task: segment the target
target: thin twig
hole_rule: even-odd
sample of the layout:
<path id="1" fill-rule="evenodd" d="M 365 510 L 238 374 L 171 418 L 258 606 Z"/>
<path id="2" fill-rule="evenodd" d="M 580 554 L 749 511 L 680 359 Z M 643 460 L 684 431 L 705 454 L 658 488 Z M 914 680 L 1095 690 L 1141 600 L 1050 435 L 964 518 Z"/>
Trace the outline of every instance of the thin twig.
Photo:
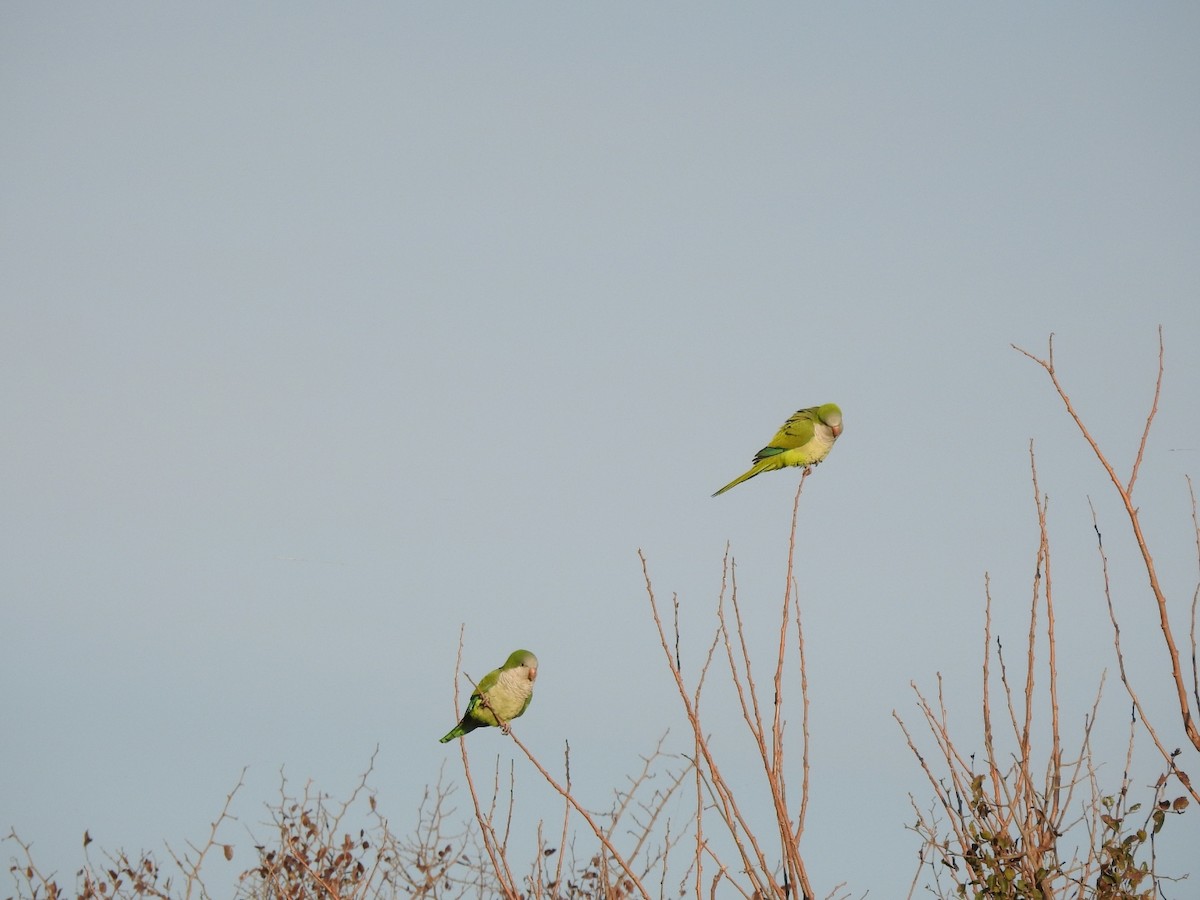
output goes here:
<path id="1" fill-rule="evenodd" d="M 620 867 L 645 900 L 650 900 L 650 896 L 639 877 L 627 860 L 616 848 L 588 811 L 582 807 L 571 793 L 558 783 L 520 740 L 514 732 L 510 731 L 508 736 L 525 755 L 543 777 L 575 810 L 587 823 L 593 832 Z"/>

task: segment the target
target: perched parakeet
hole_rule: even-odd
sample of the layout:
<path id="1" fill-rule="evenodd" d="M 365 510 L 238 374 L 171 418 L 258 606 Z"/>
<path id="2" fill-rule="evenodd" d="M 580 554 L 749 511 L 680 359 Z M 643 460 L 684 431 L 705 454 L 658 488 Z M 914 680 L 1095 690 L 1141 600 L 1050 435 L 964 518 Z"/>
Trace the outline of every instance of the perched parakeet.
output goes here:
<path id="1" fill-rule="evenodd" d="M 499 725 L 497 718 L 506 723 L 522 715 L 529 705 L 538 668 L 538 661 L 534 654 L 526 650 L 517 650 L 512 653 L 501 667 L 490 672 L 481 679 L 470 697 L 460 723 L 439 741 L 445 743 L 479 728 Z"/>
<path id="2" fill-rule="evenodd" d="M 714 497 L 763 472 L 791 466 L 803 466 L 807 469 L 825 459 L 842 430 L 842 412 L 836 404 L 829 403 L 816 407 L 799 410 L 782 426 L 769 445 L 760 450 L 754 458 L 754 463 L 750 470 L 714 493 Z"/>

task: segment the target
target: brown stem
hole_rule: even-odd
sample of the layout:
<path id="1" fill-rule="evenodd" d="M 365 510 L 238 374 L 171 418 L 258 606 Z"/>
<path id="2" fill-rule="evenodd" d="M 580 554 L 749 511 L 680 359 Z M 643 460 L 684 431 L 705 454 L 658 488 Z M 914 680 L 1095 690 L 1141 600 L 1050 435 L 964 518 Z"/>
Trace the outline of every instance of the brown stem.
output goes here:
<path id="1" fill-rule="evenodd" d="M 1135 540 L 1143 559 L 1150 586 L 1156 601 L 1160 624 L 1169 658 L 1183 726 L 1186 736 L 1196 749 L 1200 751 L 1200 731 L 1194 719 L 1181 666 L 1179 652 L 1170 623 L 1165 595 L 1159 581 L 1153 559 L 1140 524 L 1138 510 L 1133 503 L 1132 494 L 1151 425 L 1157 411 L 1164 371 L 1164 345 L 1161 325 L 1158 330 L 1159 343 L 1158 368 L 1154 395 L 1128 483 L 1124 484 L 1075 409 L 1054 368 L 1052 334 L 1050 339 L 1047 359 L 1041 359 L 1015 345 L 1010 346 L 1039 365 L 1046 371 L 1066 409 L 1108 475 L 1123 503 L 1134 534 Z"/>

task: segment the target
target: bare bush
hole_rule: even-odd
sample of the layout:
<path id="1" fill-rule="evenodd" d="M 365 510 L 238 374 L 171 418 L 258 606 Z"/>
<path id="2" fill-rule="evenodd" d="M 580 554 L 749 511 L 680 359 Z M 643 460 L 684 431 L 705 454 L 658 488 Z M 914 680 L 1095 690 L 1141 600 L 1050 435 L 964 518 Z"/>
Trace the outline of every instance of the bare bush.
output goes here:
<path id="1" fill-rule="evenodd" d="M 930 702 L 914 684 L 920 710 L 936 747 L 936 764 L 928 762 L 899 716 L 895 715 L 934 792 L 935 801 L 927 810 L 914 803 L 917 817 L 914 829 L 922 839 L 921 862 L 936 896 L 987 898 L 1151 898 L 1162 895 L 1166 879 L 1158 868 L 1154 842 L 1170 816 L 1182 814 L 1196 794 L 1185 771 L 1179 767 L 1180 750 L 1168 750 L 1150 721 L 1126 670 L 1101 531 L 1092 512 L 1118 671 L 1133 706 L 1123 775 L 1117 785 L 1102 786 L 1091 746 L 1100 690 L 1072 755 L 1064 756 L 1058 693 L 1059 675 L 1047 496 L 1039 489 L 1035 457 L 1030 444 L 1031 477 L 1039 532 L 1021 683 L 1011 682 L 999 636 L 992 643 L 991 590 L 987 587 L 983 653 L 982 754 L 968 753 L 961 736 L 952 735 L 940 680 L 937 703 Z M 1192 693 L 1189 697 L 1168 607 L 1132 497 L 1160 396 L 1163 374 L 1163 348 L 1160 328 L 1158 371 L 1153 398 L 1129 478 L 1123 483 L 1075 409 L 1054 368 L 1052 336 L 1046 360 L 1015 348 L 1046 370 L 1061 401 L 1113 483 L 1131 525 L 1134 542 L 1145 567 L 1180 710 L 1183 735 L 1199 750 L 1200 741 L 1191 704 L 1200 700 L 1196 687 L 1196 593 L 1191 603 Z M 1131 797 L 1133 747 L 1138 734 L 1150 737 L 1164 763 L 1149 795 L 1138 800 Z M 994 730 L 994 662 L 999 668 L 999 686 L 1009 746 L 999 747 Z M 1044 759 L 1034 759 L 1035 736 L 1050 747 Z M 1192 494 L 1193 523 L 1200 555 L 1200 530 Z M 1034 676 L 1042 662 L 1045 682 Z"/>
<path id="2" fill-rule="evenodd" d="M 376 898 L 590 900 L 679 896 L 814 900 L 816 893 L 802 849 L 809 804 L 809 692 L 800 599 L 793 573 L 804 473 L 795 494 L 784 585 L 770 654 L 758 660 L 751 653 L 731 552 L 726 550 L 709 639 L 691 652 L 702 660 L 692 681 L 683 677 L 679 598 L 672 599 L 670 628 L 665 624 L 644 553 L 639 552 L 650 617 L 689 732 L 683 753 L 670 753 L 663 736 L 601 813 L 584 806 L 572 774 L 570 745 L 564 741 L 561 764 L 547 765 L 509 728 L 505 734 L 521 754 L 503 768 L 498 756 L 484 778 L 473 765 L 467 741 L 458 742 L 469 810 L 457 809 L 460 788 L 441 771 L 435 784 L 426 788 L 408 833 L 396 834 L 370 786 L 374 756 L 347 799 L 337 802 L 308 783 L 295 793 L 283 777 L 262 838 L 247 829 L 257 860 L 236 879 L 235 895 L 246 900 L 372 900 Z M 1157 836 L 1200 798 L 1185 771 L 1200 751 L 1200 677 L 1197 672 L 1197 586 L 1190 603 L 1190 674 L 1176 635 L 1180 610 L 1165 595 L 1132 498 L 1164 378 L 1160 329 L 1158 379 L 1132 470 L 1122 481 L 1077 413 L 1055 370 L 1052 339 L 1046 359 L 1019 351 L 1042 367 L 1119 496 L 1148 581 L 1152 615 L 1163 637 L 1163 659 L 1186 750 L 1173 749 L 1164 724 L 1151 722 L 1126 667 L 1099 521 L 1093 520 L 1117 670 L 1131 706 L 1122 776 L 1108 784 L 1093 751 L 1101 688 L 1076 735 L 1063 733 L 1048 499 L 1040 489 L 1032 443 L 1029 458 L 1038 532 L 1026 636 L 1014 669 L 993 626 L 991 586 L 985 579 L 980 751 L 971 753 L 963 735 L 952 730 L 940 674 L 934 698 L 913 687 L 928 737 L 919 741 L 893 712 L 934 794 L 931 802 L 913 804 L 922 854 L 908 896 L 923 888 L 939 897 L 1122 900 L 1162 897 L 1169 882 L 1157 859 Z M 203 843 L 177 853 L 167 844 L 168 865 L 160 865 L 153 853 L 89 855 L 90 834 L 84 832 L 84 862 L 69 889 L 38 868 L 30 845 L 13 831 L 6 838 L 19 850 L 9 868 L 20 900 L 210 897 L 202 873 L 214 879 L 210 859 L 232 860 L 230 805 L 243 783 L 240 777 Z M 514 842 L 514 805 L 524 764 L 562 801 L 562 820 L 526 827 Z M 1150 740 L 1161 762 L 1148 788 L 1131 774 L 1135 741 Z M 717 709 L 705 690 L 724 677 L 735 698 L 732 709 Z M 742 723 L 717 752 L 708 723 L 714 720 L 728 736 L 730 721 Z M 788 712 L 799 721 L 798 743 L 785 741 Z M 1192 491 L 1192 524 L 1200 563 L 1200 524 Z M 841 883 L 822 891 L 825 898 L 847 896 Z M 533 840 L 532 859 L 513 858 Z"/>

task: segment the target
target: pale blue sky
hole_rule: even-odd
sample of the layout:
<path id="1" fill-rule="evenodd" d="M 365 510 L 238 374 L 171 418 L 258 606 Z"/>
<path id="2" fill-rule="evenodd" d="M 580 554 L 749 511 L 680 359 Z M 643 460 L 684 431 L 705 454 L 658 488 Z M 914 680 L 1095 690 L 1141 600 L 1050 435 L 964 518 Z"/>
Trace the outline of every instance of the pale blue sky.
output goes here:
<path id="1" fill-rule="evenodd" d="M 1184 474 L 1200 475 L 1200 7 L 1190 3 L 736 5 L 7 4 L 0 13 L 0 345 L 4 519 L 0 828 L 16 827 L 45 865 L 70 876 L 85 827 L 102 846 L 134 849 L 201 839 L 242 766 L 251 766 L 236 813 L 253 824 L 276 791 L 279 767 L 336 794 L 349 787 L 377 744 L 380 800 L 398 825 L 455 750 L 435 741 L 449 726 L 458 625 L 466 623 L 465 667 L 477 677 L 522 645 L 542 660 L 537 694 L 519 734 L 550 764 L 570 739 L 576 784 L 594 809 L 669 724 L 669 749 L 689 748 L 648 618 L 636 550 L 646 552 L 660 597 L 681 596 L 688 647 L 706 645 L 727 540 L 761 651 L 770 653 L 796 474 L 766 475 L 712 500 L 795 408 L 835 400 L 845 411 L 845 433 L 801 501 L 801 588 L 810 654 L 814 782 L 807 853 L 815 884 L 888 898 L 908 886 L 916 853 L 907 794 L 930 795 L 889 713 L 899 707 L 915 725 L 909 680 L 931 689 L 940 670 L 969 744 L 976 736 L 983 573 L 991 572 L 998 629 L 1020 643 L 1036 545 L 1026 446 L 1036 439 L 1043 490 L 1050 492 L 1068 725 L 1078 727 L 1110 652 L 1086 497 L 1095 498 L 1108 545 L 1128 536 L 1103 477 L 1039 371 L 1008 344 L 1041 352 L 1053 330 L 1061 374 L 1117 464 L 1128 468 L 1152 391 L 1159 323 L 1167 344 L 1167 380 L 1138 493 L 1182 630 L 1197 571 Z M 1145 699 L 1166 685 L 1137 561 L 1113 546 L 1114 575 Z M 1102 746 L 1122 747 L 1127 710 L 1113 680 Z M 529 820 L 559 809 L 520 763 Z M 497 733 L 471 736 L 477 760 L 512 754 Z M 1167 743 L 1182 743 L 1161 689 Z M 253 861 L 239 832 L 238 871 Z"/>

